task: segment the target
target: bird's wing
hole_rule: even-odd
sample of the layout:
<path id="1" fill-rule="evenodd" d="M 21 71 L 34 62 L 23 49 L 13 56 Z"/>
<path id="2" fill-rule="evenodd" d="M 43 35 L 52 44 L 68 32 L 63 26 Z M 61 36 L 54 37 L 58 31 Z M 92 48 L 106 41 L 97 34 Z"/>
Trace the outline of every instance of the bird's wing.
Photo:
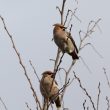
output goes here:
<path id="1" fill-rule="evenodd" d="M 71 35 L 71 33 L 67 32 L 65 33 L 67 33 L 67 37 L 70 38 L 75 48 L 77 53 L 78 53 L 78 49 L 76 45 L 74 40 L 73 39 Z"/>

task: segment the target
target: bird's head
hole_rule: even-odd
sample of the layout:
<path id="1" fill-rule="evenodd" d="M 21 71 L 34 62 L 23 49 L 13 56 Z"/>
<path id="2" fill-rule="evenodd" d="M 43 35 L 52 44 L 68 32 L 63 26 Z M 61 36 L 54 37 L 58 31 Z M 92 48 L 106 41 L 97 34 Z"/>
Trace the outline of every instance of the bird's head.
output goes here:
<path id="1" fill-rule="evenodd" d="M 58 31 L 61 30 L 66 31 L 64 30 L 68 28 L 63 25 L 58 23 L 57 23 L 53 25 L 54 27 L 54 32 L 58 30 Z"/>
<path id="2" fill-rule="evenodd" d="M 50 71 L 46 71 L 42 73 L 43 77 L 47 77 L 48 76 L 53 77 L 54 73 Z"/>

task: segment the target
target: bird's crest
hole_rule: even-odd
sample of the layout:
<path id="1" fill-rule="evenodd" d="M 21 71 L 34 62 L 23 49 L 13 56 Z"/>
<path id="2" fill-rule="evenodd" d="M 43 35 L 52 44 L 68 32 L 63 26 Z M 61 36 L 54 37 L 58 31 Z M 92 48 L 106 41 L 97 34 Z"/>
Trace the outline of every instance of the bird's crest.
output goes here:
<path id="1" fill-rule="evenodd" d="M 52 75 L 54 73 L 50 71 L 46 71 L 41 74 L 43 75 L 47 75 L 45 74 L 49 75 Z"/>
<path id="2" fill-rule="evenodd" d="M 58 23 L 57 23 L 52 26 L 63 28 L 65 29 L 68 28 L 63 25 Z"/>

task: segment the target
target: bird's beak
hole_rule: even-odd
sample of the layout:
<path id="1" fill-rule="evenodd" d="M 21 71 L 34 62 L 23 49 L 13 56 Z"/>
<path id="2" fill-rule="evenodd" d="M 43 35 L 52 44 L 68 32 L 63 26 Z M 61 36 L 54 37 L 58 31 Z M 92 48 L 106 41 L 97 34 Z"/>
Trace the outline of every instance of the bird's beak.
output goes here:
<path id="1" fill-rule="evenodd" d="M 55 26 L 55 25 L 56 24 L 52 25 Z"/>
<path id="2" fill-rule="evenodd" d="M 64 27 L 64 29 L 67 29 L 67 27 Z"/>

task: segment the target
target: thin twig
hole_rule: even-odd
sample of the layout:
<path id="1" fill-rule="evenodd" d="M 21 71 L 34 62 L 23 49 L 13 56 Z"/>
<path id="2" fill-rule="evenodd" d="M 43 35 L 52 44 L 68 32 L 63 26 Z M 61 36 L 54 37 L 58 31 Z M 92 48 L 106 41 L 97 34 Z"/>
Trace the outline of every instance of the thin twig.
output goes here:
<path id="1" fill-rule="evenodd" d="M 89 107 L 87 107 L 87 110 L 89 110 Z"/>
<path id="2" fill-rule="evenodd" d="M 60 58 L 60 54 L 61 52 L 59 48 L 58 47 L 56 58 L 54 66 L 54 71 L 55 73 L 58 63 L 58 62 Z"/>
<path id="3" fill-rule="evenodd" d="M 78 0 L 76 0 L 75 1 L 78 5 Z"/>
<path id="4" fill-rule="evenodd" d="M 96 49 L 93 45 L 92 43 L 87 43 L 83 45 L 80 49 L 80 51 L 87 46 L 91 46 L 95 53 L 101 58 L 103 58 L 103 57 Z"/>
<path id="5" fill-rule="evenodd" d="M 99 109 L 99 100 L 101 91 L 100 88 L 100 83 L 99 81 L 98 89 L 98 93 L 97 104 L 97 110 Z"/>
<path id="6" fill-rule="evenodd" d="M 31 60 L 29 60 L 29 62 L 32 68 L 33 69 L 36 76 L 40 84 L 40 79 L 36 71 L 34 66 L 33 65 Z"/>
<path id="7" fill-rule="evenodd" d="M 94 22 L 94 25 L 91 27 L 91 25 L 93 22 L 92 21 L 89 22 L 88 26 L 87 26 L 87 30 L 86 33 L 82 31 L 81 30 L 79 31 L 79 38 L 80 38 L 79 53 L 81 50 L 84 49 L 84 47 L 86 47 L 87 45 L 91 45 L 92 48 L 93 48 L 94 51 L 102 58 L 102 56 L 99 54 L 99 52 L 98 53 L 94 46 L 93 45 L 91 45 L 91 43 L 87 43 L 83 45 L 84 42 L 88 37 L 90 37 L 91 34 L 95 31 L 93 31 L 98 24 L 101 19 L 98 19 L 96 22 Z M 88 66 L 86 65 L 85 61 L 82 59 L 82 57 L 80 57 L 87 69 L 89 70 L 90 73 L 92 73 Z M 84 37 L 81 36 L 81 34 L 82 32 L 84 33 Z M 90 27 L 91 27 L 91 28 Z"/>
<path id="8" fill-rule="evenodd" d="M 63 21 L 64 9 L 66 1 L 67 0 L 63 0 L 61 11 L 61 24 L 65 23 Z"/>
<path id="9" fill-rule="evenodd" d="M 53 83 L 55 79 L 55 75 L 56 77 L 57 72 L 59 69 L 59 67 L 62 61 L 62 59 L 64 55 L 64 53 L 63 53 L 57 66 L 54 73 L 54 77 L 52 81 L 52 86 L 51 84 L 50 92 L 52 89 Z"/>
<path id="10" fill-rule="evenodd" d="M 56 5 L 56 10 L 57 8 L 61 15 L 61 11 L 59 7 L 57 6 Z"/>
<path id="11" fill-rule="evenodd" d="M 55 62 L 55 60 L 53 59 L 48 59 L 51 61 Z"/>
<path id="12" fill-rule="evenodd" d="M 27 102 L 25 103 L 28 110 L 32 110 L 29 106 Z"/>
<path id="13" fill-rule="evenodd" d="M 108 97 L 109 96 L 106 96 L 107 106 L 107 110 L 110 110 L 110 101 Z"/>
<path id="14" fill-rule="evenodd" d="M 69 34 L 71 34 L 71 31 L 73 26 L 72 23 L 69 30 Z"/>
<path id="15" fill-rule="evenodd" d="M 72 62 L 67 72 L 65 69 L 65 75 L 66 73 L 65 80 L 65 84 L 66 84 L 68 80 L 68 76 L 70 72 L 76 61 L 76 60 L 73 61 Z M 65 87 L 63 92 L 61 96 L 61 100 L 63 100 L 64 95 L 66 91 L 66 87 Z"/>
<path id="16" fill-rule="evenodd" d="M 109 88 L 110 88 L 110 84 L 106 71 L 107 70 L 103 67 L 104 72 L 107 82 Z"/>
<path id="17" fill-rule="evenodd" d="M 64 26 L 66 23 L 70 12 L 69 8 L 66 15 L 66 17 L 64 22 Z"/>
<path id="18" fill-rule="evenodd" d="M 56 75 L 57 72 L 62 61 L 62 59 L 65 53 L 62 53 L 62 55 L 58 64 L 56 69 L 54 73 Z"/>
<path id="19" fill-rule="evenodd" d="M 85 103 L 86 105 L 86 98 L 83 103 L 83 109 L 86 110 Z"/>
<path id="20" fill-rule="evenodd" d="M 86 95 L 89 99 L 91 103 L 94 110 L 96 110 L 95 105 L 92 99 L 92 98 L 87 91 L 82 85 L 81 81 L 80 80 L 76 75 L 74 71 L 74 76 L 79 83 L 80 88 L 84 91 Z"/>
<path id="21" fill-rule="evenodd" d="M 82 45 L 82 44 L 85 40 L 87 38 L 93 33 L 95 28 L 101 19 L 98 19 L 95 23 L 94 21 L 94 25 L 90 28 L 92 21 L 90 21 L 88 25 L 87 30 L 83 38 L 81 38 L 81 33 L 82 31 L 79 32 L 80 40 L 79 51 L 81 49 Z"/>
<path id="22" fill-rule="evenodd" d="M 63 108 L 63 110 L 69 110 L 69 108 Z"/>
<path id="23" fill-rule="evenodd" d="M 0 96 L 0 101 L 4 107 L 6 109 L 4 110 L 8 110 L 8 109 L 6 105 Z"/>
<path id="24" fill-rule="evenodd" d="M 74 9 L 74 13 L 72 10 L 68 10 L 71 12 L 71 16 L 68 23 L 67 27 L 69 27 L 70 22 L 71 23 L 73 16 L 80 22 L 82 21 L 75 15 L 77 9 L 78 8 Z"/>

